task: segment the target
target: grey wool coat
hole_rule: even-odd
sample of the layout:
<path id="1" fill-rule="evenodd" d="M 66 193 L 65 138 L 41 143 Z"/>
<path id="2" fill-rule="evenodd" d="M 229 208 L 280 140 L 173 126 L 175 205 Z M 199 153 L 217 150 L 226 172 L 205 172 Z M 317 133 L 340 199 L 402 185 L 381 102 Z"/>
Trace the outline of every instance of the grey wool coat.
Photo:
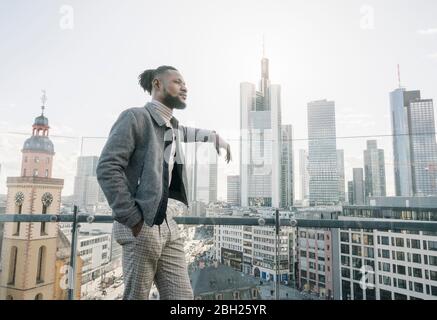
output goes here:
<path id="1" fill-rule="evenodd" d="M 164 120 L 157 112 L 152 103 L 147 103 L 144 107 L 132 108 L 123 111 L 112 127 L 107 141 L 102 151 L 97 168 L 97 180 L 113 212 L 114 220 L 129 228 L 131 228 L 143 219 L 147 225 L 152 226 L 162 197 L 164 149 L 164 141 L 174 137 L 165 135 L 166 128 Z M 187 181 L 184 157 L 182 151 L 181 142 L 216 142 L 217 138 L 215 131 L 185 127 L 179 124 L 177 119 L 173 117 L 171 122 L 176 138 L 176 148 L 175 161 L 172 173 L 172 181 L 169 191 L 169 197 L 182 202 L 188 206 L 187 191 Z"/>

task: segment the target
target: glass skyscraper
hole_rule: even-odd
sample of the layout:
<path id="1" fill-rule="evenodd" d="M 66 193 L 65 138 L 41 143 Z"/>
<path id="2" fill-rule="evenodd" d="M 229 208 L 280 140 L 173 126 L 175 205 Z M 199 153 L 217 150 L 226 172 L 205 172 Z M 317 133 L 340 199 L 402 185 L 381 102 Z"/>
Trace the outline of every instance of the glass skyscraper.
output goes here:
<path id="1" fill-rule="evenodd" d="M 390 93 L 391 118 L 393 138 L 394 170 L 395 180 L 395 190 L 397 196 L 422 196 L 437 195 L 436 177 L 437 175 L 437 148 L 435 136 L 435 131 L 433 101 L 430 99 L 421 99 L 420 91 L 407 91 L 403 88 L 399 88 Z"/>
<path id="2" fill-rule="evenodd" d="M 261 61 L 261 71 L 260 91 L 256 91 L 254 84 L 245 82 L 240 84 L 240 127 L 241 131 L 240 140 L 241 206 L 280 207 L 281 196 L 281 113 L 280 86 L 270 84 L 269 76 L 268 59 L 263 57 Z"/>
<path id="3" fill-rule="evenodd" d="M 308 169 L 310 178 L 309 185 L 309 190 L 310 206 L 335 204 L 339 202 L 339 179 L 337 165 L 336 133 L 335 112 L 335 101 L 320 100 L 308 103 L 307 116 L 308 114 L 308 136 L 309 140 L 308 145 L 309 164 Z"/>

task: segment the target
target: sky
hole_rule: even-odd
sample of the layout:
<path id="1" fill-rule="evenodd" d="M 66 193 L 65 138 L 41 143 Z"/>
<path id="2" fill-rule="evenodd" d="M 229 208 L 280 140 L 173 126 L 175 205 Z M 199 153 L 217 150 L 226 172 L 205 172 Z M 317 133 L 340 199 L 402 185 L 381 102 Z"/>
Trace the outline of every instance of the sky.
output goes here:
<path id="1" fill-rule="evenodd" d="M 41 89 L 46 89 L 48 99 L 45 113 L 49 120 L 56 153 L 53 176 L 65 179 L 63 195 L 72 195 L 77 155 L 99 154 L 105 140 L 85 137 L 105 137 L 119 114 L 126 108 L 142 106 L 151 98 L 137 85 L 137 77 L 143 70 L 171 64 L 180 70 L 188 86 L 187 109 L 176 111 L 175 115 L 182 124 L 215 130 L 231 143 L 234 161 L 226 165 L 223 155 L 219 160 L 218 198 L 226 199 L 226 176 L 239 173 L 238 141 L 239 119 L 239 87 L 241 82 L 259 83 L 263 36 L 265 40 L 265 56 L 270 60 L 270 78 L 272 83 L 281 85 L 282 124 L 293 124 L 296 181 L 298 177 L 298 149 L 307 149 L 307 102 L 321 99 L 335 100 L 337 137 L 388 135 L 391 131 L 389 115 L 389 92 L 398 87 L 397 64 L 400 65 L 401 85 L 409 89 L 420 89 L 424 98 L 437 99 L 437 2 L 433 0 L 385 0 L 381 1 L 339 0 L 203 1 L 93 0 L 59 1 L 1 0 L 0 5 L 0 193 L 6 193 L 6 177 L 20 175 L 22 142 L 30 135 L 34 118 L 40 114 Z M 346 180 L 351 179 L 352 167 L 362 167 L 366 138 L 338 138 L 337 147 L 345 150 Z M 385 151 L 388 193 L 393 194 L 392 142 L 390 137 L 377 137 L 378 143 Z M 296 182 L 295 187 L 299 197 L 299 186 Z"/>

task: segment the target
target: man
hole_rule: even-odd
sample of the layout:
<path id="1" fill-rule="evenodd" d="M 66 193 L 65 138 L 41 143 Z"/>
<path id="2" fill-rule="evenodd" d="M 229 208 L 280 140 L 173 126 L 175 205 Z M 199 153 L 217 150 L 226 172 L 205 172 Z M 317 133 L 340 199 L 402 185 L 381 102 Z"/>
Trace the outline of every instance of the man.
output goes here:
<path id="1" fill-rule="evenodd" d="M 122 112 L 112 128 L 108 139 L 103 149 L 97 168 L 97 179 L 113 211 L 114 221 L 114 236 L 117 242 L 122 245 L 122 260 L 125 289 L 123 299 L 147 300 L 154 281 L 162 299 L 194 299 L 186 264 L 183 242 L 176 224 L 171 215 L 167 215 L 167 202 L 169 197 L 187 204 L 187 181 L 182 150 L 181 142 L 212 142 L 220 156 L 220 148 L 226 149 L 226 162 L 231 160 L 230 146 L 214 131 L 183 127 L 173 116 L 173 109 L 182 109 L 186 107 L 187 90 L 183 77 L 174 67 L 162 66 L 156 69 L 144 71 L 139 77 L 140 86 L 152 96 L 152 101 L 141 108 L 131 108 Z M 160 226 L 165 220 L 166 226 Z"/>

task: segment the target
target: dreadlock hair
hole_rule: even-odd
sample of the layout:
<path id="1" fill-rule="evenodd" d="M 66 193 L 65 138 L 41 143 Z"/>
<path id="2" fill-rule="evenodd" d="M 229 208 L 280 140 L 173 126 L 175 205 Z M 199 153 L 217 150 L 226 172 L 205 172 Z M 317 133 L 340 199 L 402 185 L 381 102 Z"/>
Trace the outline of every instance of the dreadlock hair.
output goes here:
<path id="1" fill-rule="evenodd" d="M 146 70 L 139 75 L 138 80 L 139 78 L 139 83 L 143 90 L 148 92 L 150 95 L 152 92 L 152 81 L 159 75 L 167 71 L 168 70 L 176 70 L 177 72 L 177 69 L 171 66 L 167 66 L 163 65 L 165 66 L 161 66 L 156 69 L 150 69 Z"/>

